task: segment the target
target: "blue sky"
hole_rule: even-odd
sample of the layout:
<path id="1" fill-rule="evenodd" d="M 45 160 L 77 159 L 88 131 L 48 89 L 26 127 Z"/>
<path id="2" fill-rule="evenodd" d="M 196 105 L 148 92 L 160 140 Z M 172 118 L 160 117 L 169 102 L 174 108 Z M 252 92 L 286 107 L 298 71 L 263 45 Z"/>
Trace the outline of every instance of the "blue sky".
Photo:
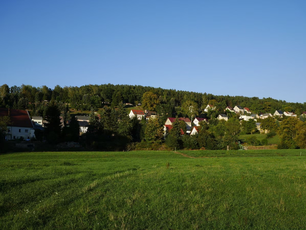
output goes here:
<path id="1" fill-rule="evenodd" d="M 27 84 L 39 87 L 45 85 L 53 89 L 55 85 L 66 86 L 79 86 L 91 84 L 124 84 L 149 86 L 222 95 L 256 97 L 269 97 L 290 102 L 306 102 L 306 1 L 261 0 L 252 1 L 240 0 L 195 0 L 191 1 L 173 0 L 155 0 L 79 1 L 75 0 L 65 1 L 43 1 L 39 0 L 15 1 L 0 1 L 0 84 L 17 85 Z"/>

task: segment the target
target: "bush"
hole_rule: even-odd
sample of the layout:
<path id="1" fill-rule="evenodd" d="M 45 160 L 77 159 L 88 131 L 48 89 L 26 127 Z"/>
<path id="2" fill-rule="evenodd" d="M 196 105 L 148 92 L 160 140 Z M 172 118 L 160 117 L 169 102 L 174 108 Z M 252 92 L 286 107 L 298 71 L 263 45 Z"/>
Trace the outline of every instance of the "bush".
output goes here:
<path id="1" fill-rule="evenodd" d="M 189 149 L 198 149 L 199 147 L 197 140 L 197 139 L 192 136 L 186 135 L 184 135 L 182 139 L 183 143 L 183 147 Z"/>
<path id="2" fill-rule="evenodd" d="M 276 134 L 276 132 L 274 131 L 272 131 L 267 134 L 267 138 L 271 138 L 275 136 Z"/>
<path id="3" fill-rule="evenodd" d="M 261 141 L 261 145 L 268 145 L 268 139 L 266 138 Z"/>
<path id="4" fill-rule="evenodd" d="M 260 141 L 258 140 L 256 136 L 250 136 L 252 137 L 248 137 L 246 142 L 250 145 L 256 146 L 260 145 Z"/>
<path id="5" fill-rule="evenodd" d="M 169 134 L 171 135 L 168 135 L 165 142 L 168 147 L 172 149 L 180 149 L 182 146 L 182 141 L 181 139 L 176 137 L 176 136 Z"/>

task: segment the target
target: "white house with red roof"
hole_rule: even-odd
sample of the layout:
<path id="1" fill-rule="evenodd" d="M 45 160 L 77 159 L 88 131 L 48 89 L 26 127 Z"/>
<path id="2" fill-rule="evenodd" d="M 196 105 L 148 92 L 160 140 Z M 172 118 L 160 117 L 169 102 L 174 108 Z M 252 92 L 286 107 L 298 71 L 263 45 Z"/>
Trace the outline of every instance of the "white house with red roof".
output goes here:
<path id="1" fill-rule="evenodd" d="M 196 117 L 193 121 L 193 124 L 196 126 L 200 126 L 200 122 L 203 121 L 207 122 L 207 119 L 205 118 L 200 118 Z"/>
<path id="2" fill-rule="evenodd" d="M 200 127 L 198 126 L 194 126 L 192 129 L 191 133 L 190 134 L 191 136 L 194 135 L 198 134 L 199 132 Z"/>
<path id="3" fill-rule="evenodd" d="M 250 114 L 251 114 L 251 112 L 249 108 L 245 107 L 244 108 L 244 112 Z"/>
<path id="4" fill-rule="evenodd" d="M 229 106 L 227 106 L 224 111 L 227 112 L 225 111 L 231 112 L 235 112 L 233 108 Z"/>
<path id="5" fill-rule="evenodd" d="M 172 128 L 173 122 L 177 119 L 175 118 L 167 118 L 167 119 L 164 126 L 164 130 L 165 132 L 169 130 L 169 132 Z M 189 118 L 177 118 L 181 121 L 184 121 L 186 124 L 186 132 L 189 133 L 190 133 L 191 129 L 191 122 Z"/>
<path id="6" fill-rule="evenodd" d="M 0 108 L 0 117 L 4 116 L 8 116 L 10 118 L 10 122 L 7 127 L 6 135 L 6 139 L 9 140 L 19 139 L 21 138 L 26 139 L 30 139 L 33 137 L 35 137 L 34 128 L 33 124 L 29 115 L 28 111 L 24 110 L 8 109 L 4 108 Z"/>
<path id="7" fill-rule="evenodd" d="M 138 120 L 142 120 L 145 116 L 145 112 L 142 110 L 136 110 L 132 109 L 129 114 L 128 117 L 129 115 L 130 119 L 134 119 L 132 118 L 137 117 Z"/>
<path id="8" fill-rule="evenodd" d="M 135 117 L 137 117 L 138 120 L 143 120 L 141 119 L 146 118 L 147 120 L 151 118 L 156 118 L 157 116 L 156 112 L 152 111 L 144 110 L 146 111 L 140 110 L 131 110 L 128 116 L 129 116 L 131 120 L 132 119 Z"/>
<path id="9" fill-rule="evenodd" d="M 204 112 L 208 112 L 210 110 L 214 110 L 217 108 L 215 106 L 211 105 L 210 106 L 209 104 L 205 107 Z"/>

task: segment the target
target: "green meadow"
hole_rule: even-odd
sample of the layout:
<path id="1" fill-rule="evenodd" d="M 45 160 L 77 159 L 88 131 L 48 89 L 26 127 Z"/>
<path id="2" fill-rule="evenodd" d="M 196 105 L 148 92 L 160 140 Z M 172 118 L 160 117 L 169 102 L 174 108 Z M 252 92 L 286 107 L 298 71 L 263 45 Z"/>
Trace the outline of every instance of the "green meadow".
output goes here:
<path id="1" fill-rule="evenodd" d="M 0 155 L 0 229 L 306 229 L 306 150 L 261 150 L 259 151 L 181 151 L 177 152 L 157 151 L 109 152 L 36 152 Z"/>

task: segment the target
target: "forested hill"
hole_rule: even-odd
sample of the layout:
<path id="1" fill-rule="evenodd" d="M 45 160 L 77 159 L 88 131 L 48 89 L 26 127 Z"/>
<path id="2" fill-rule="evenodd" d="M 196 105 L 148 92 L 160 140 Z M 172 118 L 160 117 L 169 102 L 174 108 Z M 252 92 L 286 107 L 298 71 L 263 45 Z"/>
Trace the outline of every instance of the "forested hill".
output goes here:
<path id="1" fill-rule="evenodd" d="M 105 85 L 87 85 L 79 87 L 61 87 L 58 85 L 53 89 L 46 87 L 48 86 L 34 87 L 29 85 L 11 86 L 5 84 L 0 87 L 0 107 L 9 107 L 17 109 L 31 109 L 41 102 L 54 100 L 55 101 L 65 103 L 70 103 L 70 107 L 83 110 L 97 109 L 106 105 L 117 106 L 120 102 L 136 105 L 142 102 L 144 92 L 151 92 L 157 96 L 157 103 L 160 105 L 171 105 L 176 107 L 180 107 L 187 100 L 195 102 L 200 110 L 204 108 L 208 104 L 212 104 L 218 108 L 226 108 L 226 106 L 234 107 L 235 105 L 239 105 L 243 107 L 247 107 L 254 113 L 264 113 L 268 112 L 272 113 L 276 110 L 290 111 L 299 114 L 306 110 L 306 103 L 290 103 L 285 101 L 268 98 L 259 99 L 258 97 L 230 96 L 218 96 L 210 94 L 175 90 L 140 86 L 103 84 Z"/>

